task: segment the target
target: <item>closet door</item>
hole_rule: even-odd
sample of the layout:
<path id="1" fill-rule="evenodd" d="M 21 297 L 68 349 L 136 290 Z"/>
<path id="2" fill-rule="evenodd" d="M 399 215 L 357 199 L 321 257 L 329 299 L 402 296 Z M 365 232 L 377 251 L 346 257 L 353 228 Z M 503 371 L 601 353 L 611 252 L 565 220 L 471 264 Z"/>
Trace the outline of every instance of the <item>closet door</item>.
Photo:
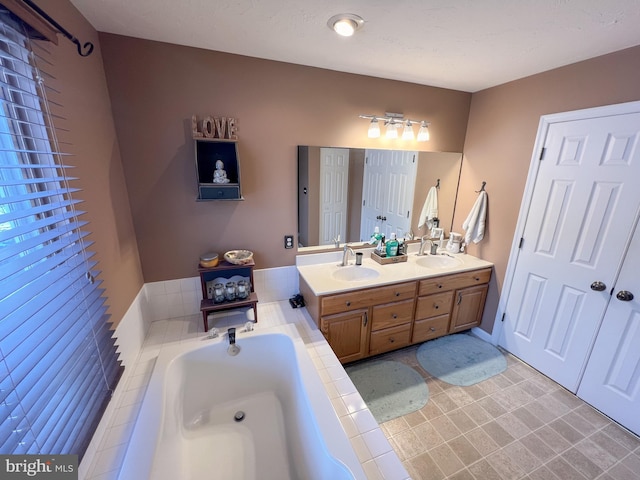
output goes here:
<path id="1" fill-rule="evenodd" d="M 544 153 L 534 172 L 535 182 L 528 211 L 506 307 L 500 344 L 509 351 L 575 393 L 610 298 L 609 292 L 616 279 L 640 204 L 640 195 L 636 179 L 640 178 L 640 113 L 600 116 L 585 112 L 586 118 L 564 121 L 555 119 L 544 133 Z"/>
<path id="2" fill-rule="evenodd" d="M 640 227 L 636 227 L 636 231 L 627 254 L 614 289 L 612 298 L 607 309 L 577 394 L 586 401 L 636 434 L 640 434 L 640 275 Z"/>
<path id="3" fill-rule="evenodd" d="M 321 148 L 320 184 L 319 245 L 330 245 L 334 243 L 334 239 L 339 234 L 343 240 L 347 237 L 346 225 L 347 221 L 347 199 L 349 160 L 349 150 L 336 148 Z"/>

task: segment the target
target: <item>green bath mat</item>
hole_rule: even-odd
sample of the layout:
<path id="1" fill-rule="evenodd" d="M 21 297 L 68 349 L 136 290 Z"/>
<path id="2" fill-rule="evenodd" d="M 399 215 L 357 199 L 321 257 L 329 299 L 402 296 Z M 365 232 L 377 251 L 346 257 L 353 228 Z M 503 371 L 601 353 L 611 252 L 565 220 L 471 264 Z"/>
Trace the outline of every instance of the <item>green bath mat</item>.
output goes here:
<path id="1" fill-rule="evenodd" d="M 402 363 L 393 361 L 369 360 L 344 368 L 378 423 L 382 423 L 412 412 L 421 408 L 427 403 L 429 395 L 428 388 L 422 376 L 412 368 Z"/>
<path id="2" fill-rule="evenodd" d="M 467 334 L 453 334 L 422 343 L 416 353 L 419 364 L 432 375 L 447 383 L 460 386 L 469 386 L 480 382 L 506 370 L 506 360 L 503 354 L 494 346 L 482 340 Z"/>

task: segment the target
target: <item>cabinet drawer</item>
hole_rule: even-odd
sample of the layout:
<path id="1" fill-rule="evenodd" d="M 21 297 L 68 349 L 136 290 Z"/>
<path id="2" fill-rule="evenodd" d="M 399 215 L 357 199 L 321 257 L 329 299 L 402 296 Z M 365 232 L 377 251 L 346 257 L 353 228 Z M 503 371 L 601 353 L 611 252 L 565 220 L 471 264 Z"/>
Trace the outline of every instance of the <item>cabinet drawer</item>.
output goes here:
<path id="1" fill-rule="evenodd" d="M 428 319 L 418 320 L 415 323 L 412 338 L 412 343 L 418 343 L 442 336 L 448 333 L 449 325 L 449 314 L 433 317 Z"/>
<path id="2" fill-rule="evenodd" d="M 410 341 L 410 324 L 406 324 L 401 326 L 388 328 L 371 333 L 369 354 L 374 355 L 403 347 L 409 345 Z"/>
<path id="3" fill-rule="evenodd" d="M 491 275 L 491 267 L 486 269 L 476 270 L 449 275 L 424 279 L 419 282 L 419 294 L 420 296 L 477 285 L 489 283 Z"/>
<path id="4" fill-rule="evenodd" d="M 327 315 L 341 312 L 350 311 L 375 305 L 410 299 L 414 299 L 416 288 L 416 282 L 409 282 L 400 284 L 354 291 L 323 297 L 321 301 L 321 315 Z"/>
<path id="5" fill-rule="evenodd" d="M 401 302 L 396 302 L 384 305 L 380 305 L 373 307 L 371 330 L 379 330 L 411 322 L 413 313 L 413 300 L 406 300 Z"/>
<path id="6" fill-rule="evenodd" d="M 446 292 L 430 295 L 418 298 L 417 302 L 415 318 L 418 320 L 420 319 L 424 319 L 439 315 L 447 314 L 451 311 L 451 307 L 454 293 L 453 291 L 448 291 Z"/>
<path id="7" fill-rule="evenodd" d="M 209 185 L 200 184 L 199 189 L 200 199 L 204 200 L 219 199 L 239 199 L 241 198 L 239 185 L 217 185 L 213 184 Z"/>

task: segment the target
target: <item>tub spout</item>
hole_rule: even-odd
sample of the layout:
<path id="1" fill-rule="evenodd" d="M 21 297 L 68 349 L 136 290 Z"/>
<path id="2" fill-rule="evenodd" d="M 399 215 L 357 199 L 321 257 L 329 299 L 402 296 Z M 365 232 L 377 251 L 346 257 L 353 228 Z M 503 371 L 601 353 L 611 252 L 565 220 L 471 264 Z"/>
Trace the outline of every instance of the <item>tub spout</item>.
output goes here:
<path id="1" fill-rule="evenodd" d="M 228 333 L 229 343 L 230 345 L 234 345 L 235 343 L 236 332 L 236 328 L 234 327 L 232 327 L 228 329 Z"/>

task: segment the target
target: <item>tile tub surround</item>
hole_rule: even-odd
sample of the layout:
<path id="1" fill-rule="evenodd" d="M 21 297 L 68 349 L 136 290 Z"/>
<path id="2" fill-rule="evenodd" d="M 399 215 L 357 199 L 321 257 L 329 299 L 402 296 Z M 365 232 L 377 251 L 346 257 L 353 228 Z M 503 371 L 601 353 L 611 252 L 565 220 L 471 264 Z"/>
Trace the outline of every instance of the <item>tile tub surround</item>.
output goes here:
<path id="1" fill-rule="evenodd" d="M 273 302 L 262 302 L 258 304 L 260 320 L 255 329 L 289 323 L 295 324 L 319 373 L 335 411 L 369 479 L 406 480 L 409 475 L 334 354 L 304 309 L 292 309 L 287 300 Z M 120 467 L 155 360 L 162 348 L 177 343 L 200 338 L 206 341 L 207 334 L 202 331 L 201 318 L 199 314 L 159 320 L 152 322 L 135 364 L 130 366 L 130 373 L 122 382 L 110 405 L 111 409 L 108 422 L 91 461 L 81 469 L 81 479 L 104 480 L 117 480 Z M 240 343 L 246 318 L 243 312 L 231 311 L 216 315 L 213 325 L 222 332 L 232 325 L 238 328 L 238 339 Z"/>

